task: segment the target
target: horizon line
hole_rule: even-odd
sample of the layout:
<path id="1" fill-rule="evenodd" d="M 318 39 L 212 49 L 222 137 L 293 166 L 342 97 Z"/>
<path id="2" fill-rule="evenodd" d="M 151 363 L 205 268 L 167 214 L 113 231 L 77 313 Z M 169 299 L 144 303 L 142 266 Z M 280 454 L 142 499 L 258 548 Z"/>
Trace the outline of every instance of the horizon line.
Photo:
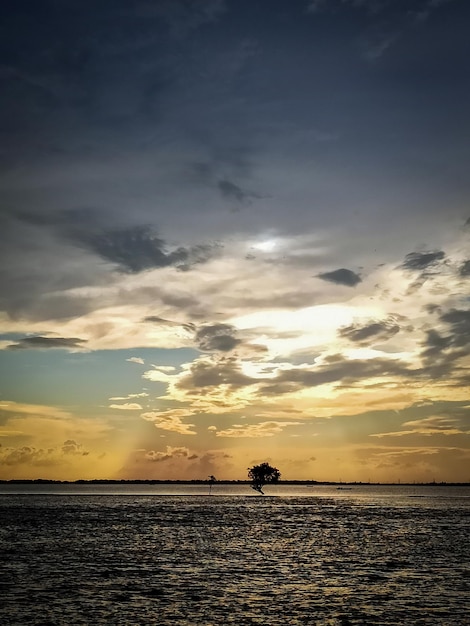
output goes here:
<path id="1" fill-rule="evenodd" d="M 249 480 L 238 480 L 222 479 L 212 482 L 208 479 L 80 479 L 72 480 L 50 479 L 0 479 L 0 484 L 188 484 L 213 484 L 234 484 L 249 485 L 253 482 Z M 410 482 L 396 481 L 387 482 L 359 481 L 319 481 L 311 479 L 287 479 L 285 480 L 280 480 L 275 483 L 269 483 L 266 485 L 274 485 L 279 484 L 290 485 L 353 485 L 362 486 L 366 485 L 379 486 L 470 486 L 470 481 L 414 481 Z"/>

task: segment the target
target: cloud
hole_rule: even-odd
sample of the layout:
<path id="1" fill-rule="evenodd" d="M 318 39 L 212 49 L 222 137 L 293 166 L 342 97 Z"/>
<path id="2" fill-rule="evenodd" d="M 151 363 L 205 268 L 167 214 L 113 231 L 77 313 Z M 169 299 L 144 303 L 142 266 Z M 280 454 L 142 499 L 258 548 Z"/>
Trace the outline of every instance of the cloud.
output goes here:
<path id="1" fill-rule="evenodd" d="M 269 421 L 256 424 L 248 425 L 244 425 L 236 424 L 232 427 L 224 430 L 216 431 L 216 437 L 243 438 L 253 438 L 270 437 L 280 433 L 284 430 L 285 427 L 301 425 L 301 422 L 286 422 Z"/>
<path id="2" fill-rule="evenodd" d="M 451 431 L 465 432 L 458 429 L 460 422 L 464 420 L 464 415 L 460 418 L 448 416 L 442 416 L 438 415 L 436 416 L 431 416 L 418 420 L 412 420 L 404 422 L 403 426 L 417 428 L 422 432 L 426 433 L 429 432 L 441 432 L 445 434 L 450 434 Z M 469 435 L 470 431 L 464 431 Z M 468 407 L 466 417 L 468 418 Z"/>
<path id="3" fill-rule="evenodd" d="M 89 453 L 88 451 L 84 450 L 82 444 L 76 442 L 75 440 L 69 439 L 64 442 L 61 449 L 64 454 L 87 456 Z"/>
<path id="4" fill-rule="evenodd" d="M 44 210 L 40 212 L 35 211 L 23 210 L 15 212 L 14 216 L 16 220 L 36 226 L 49 227 L 53 227 L 61 232 L 66 233 L 72 236 L 74 232 L 83 232 L 92 225 L 94 227 L 105 227 L 104 215 L 100 212 L 89 208 L 69 208 L 71 209 L 48 211 L 50 210 Z"/>
<path id="5" fill-rule="evenodd" d="M 0 401 L 0 413 L 3 412 L 15 414 L 54 419 L 63 420 L 69 419 L 72 414 L 59 408 L 53 406 L 29 404 L 12 401 Z"/>
<path id="6" fill-rule="evenodd" d="M 178 381 L 176 386 L 180 389 L 188 389 L 210 387 L 222 385 L 226 385 L 233 389 L 240 388 L 249 385 L 255 384 L 257 380 L 246 375 L 242 372 L 240 362 L 234 358 L 230 357 L 224 357 L 217 359 L 201 358 L 191 363 L 187 371 Z"/>
<path id="7" fill-rule="evenodd" d="M 166 446 L 166 451 L 156 451 L 152 450 L 148 451 L 145 455 L 146 460 L 157 463 L 159 462 L 163 462 L 175 459 L 183 459 L 194 460 L 198 458 L 198 456 L 190 453 L 190 450 L 186 447 L 178 447 Z"/>
<path id="8" fill-rule="evenodd" d="M 260 386 L 260 392 L 270 394 L 281 394 L 290 393 L 305 388 L 313 387 L 331 383 L 341 384 L 347 386 L 362 380 L 374 378 L 386 378 L 392 376 L 409 376 L 418 375 L 419 371 L 414 372 L 397 359 L 390 359 L 380 358 L 361 360 L 344 359 L 341 355 L 337 355 L 337 359 L 316 367 L 310 368 L 298 367 L 281 370 L 276 377 Z"/>
<path id="9" fill-rule="evenodd" d="M 363 43 L 362 47 L 364 56 L 368 61 L 373 62 L 381 58 L 392 46 L 397 40 L 400 34 L 396 32 L 383 32 L 380 28 L 378 31 L 371 34 Z"/>
<path id="10" fill-rule="evenodd" d="M 83 349 L 83 344 L 85 344 L 87 340 L 75 338 L 40 336 L 24 337 L 13 344 L 7 345 L 6 349 L 11 350 L 42 349 L 66 349 L 70 350 L 77 349 Z"/>
<path id="11" fill-rule="evenodd" d="M 142 358 L 138 357 L 131 357 L 127 359 L 126 360 L 126 361 L 137 364 L 144 365 L 145 363 L 145 362 Z"/>
<path id="12" fill-rule="evenodd" d="M 360 345 L 367 345 L 378 342 L 385 341 L 398 333 L 400 328 L 393 318 L 388 318 L 387 320 L 379 321 L 371 321 L 366 324 L 353 324 L 339 329 L 338 335 Z"/>
<path id="13" fill-rule="evenodd" d="M 152 369 L 145 372 L 142 377 L 153 382 L 159 382 L 168 383 L 175 378 L 174 371 L 177 369 L 173 366 L 162 366 L 152 365 Z"/>
<path id="14" fill-rule="evenodd" d="M 136 8 L 137 15 L 148 19 L 155 18 L 160 18 L 164 20 L 169 27 L 171 35 L 179 39 L 184 38 L 192 31 L 196 30 L 205 24 L 216 22 L 226 12 L 226 5 L 225 0 L 192 0 L 189 3 L 184 0 L 162 0 L 158 2 L 152 2 L 149 0 L 140 0 Z"/>
<path id="15" fill-rule="evenodd" d="M 460 350 L 470 345 L 470 310 L 466 309 L 452 309 L 439 315 L 439 320 L 445 323 L 450 334 L 444 335 L 433 328 L 426 331 L 426 337 L 424 343 L 425 349 L 421 355 L 432 362 L 445 360 L 451 363 L 459 357 L 465 356 L 468 353 L 464 350 Z"/>
<path id="16" fill-rule="evenodd" d="M 141 376 L 145 379 L 154 382 L 161 382 L 168 383 L 173 379 L 169 372 L 165 371 L 158 367 L 154 367 L 152 370 L 148 370 Z"/>
<path id="17" fill-rule="evenodd" d="M 362 281 L 361 277 L 353 271 L 343 268 L 342 268 L 329 272 L 321 273 L 317 275 L 320 279 L 337 284 L 353 287 Z"/>
<path id="18" fill-rule="evenodd" d="M 308 4 L 306 9 L 307 13 L 317 13 L 321 11 L 326 4 L 326 0 L 311 0 Z"/>
<path id="19" fill-rule="evenodd" d="M 200 350 L 209 352 L 214 351 L 228 352 L 234 349 L 241 341 L 234 336 L 236 330 L 232 325 L 222 324 L 217 324 L 204 326 L 197 331 L 195 338 Z"/>
<path id="20" fill-rule="evenodd" d="M 58 460 L 52 455 L 50 450 L 40 448 L 36 448 L 32 446 L 24 446 L 19 448 L 0 448 L 0 464 L 10 466 L 27 464 L 29 466 L 41 466 L 54 465 Z"/>
<path id="21" fill-rule="evenodd" d="M 420 367 L 413 368 L 406 362 L 397 358 L 389 358 L 381 357 L 359 359 L 346 358 L 338 354 L 320 360 L 315 364 L 304 363 L 296 366 L 289 363 L 245 362 L 232 357 L 202 357 L 184 366 L 181 373 L 167 379 L 168 388 L 166 398 L 182 402 L 189 402 L 193 412 L 224 413 L 259 408 L 258 412 L 263 412 L 262 407 L 273 402 L 279 407 L 280 397 L 305 391 L 327 385 L 334 386 L 336 390 L 352 388 L 363 382 L 380 387 L 392 384 L 415 385 L 413 381 L 430 377 L 432 371 Z M 268 408 L 266 416 L 272 413 Z"/>
<path id="22" fill-rule="evenodd" d="M 158 325 L 162 325 L 179 326 L 180 324 L 181 323 L 177 322 L 163 318 L 159 316 L 151 315 L 152 316 L 147 316 L 141 321 L 148 323 L 156 324 Z"/>
<path id="23" fill-rule="evenodd" d="M 355 11 L 361 11 L 367 15 L 363 23 L 364 27 L 359 44 L 364 58 L 369 61 L 376 61 L 396 42 L 407 23 L 398 23 L 390 16 L 384 16 L 390 0 L 310 0 L 307 6 L 306 12 L 312 15 L 329 12 L 334 15 L 346 6 Z"/>
<path id="24" fill-rule="evenodd" d="M 146 392 L 140 392 L 142 393 L 129 394 L 126 396 L 118 396 L 110 397 L 109 400 L 114 401 L 119 401 L 131 399 L 138 398 L 148 397 L 150 395 Z"/>
<path id="25" fill-rule="evenodd" d="M 143 407 L 140 404 L 136 403 L 127 403 L 123 404 L 113 404 L 109 405 L 109 408 L 121 410 L 132 410 L 130 411 L 138 410 L 142 410 Z"/>
<path id="26" fill-rule="evenodd" d="M 360 35 L 357 39 L 362 55 L 367 61 L 374 62 L 378 60 L 400 40 L 405 38 L 418 27 L 422 28 L 423 24 L 433 13 L 444 5 L 456 0 L 415 0 L 411 3 L 401 3 L 396 0 L 309 0 L 306 7 L 306 13 L 315 16 L 319 14 L 331 15 L 334 20 L 338 14 L 352 11 L 358 15 L 351 16 L 351 22 L 355 23 L 360 29 Z M 403 10 L 399 7 L 403 4 Z"/>
<path id="27" fill-rule="evenodd" d="M 4 437 L 5 438 L 23 436 L 25 433 L 23 431 L 17 430 L 6 430 L 2 429 L 4 430 L 0 430 L 0 437 Z M 1 448 L 1 443 L 0 446 Z"/>
<path id="28" fill-rule="evenodd" d="M 444 5 L 455 1 L 453 0 L 425 0 L 422 4 L 416 11 L 412 12 L 416 20 L 421 22 L 427 20 L 433 11 Z"/>
<path id="29" fill-rule="evenodd" d="M 363 9 L 368 12 L 373 14 L 381 12 L 389 4 L 390 0 L 309 0 L 307 7 L 307 13 L 316 13 L 324 9 L 329 9 L 333 7 L 333 11 L 337 10 L 339 5 L 348 5 L 355 9 Z"/>
<path id="30" fill-rule="evenodd" d="M 470 260 L 467 260 L 460 266 L 459 271 L 460 276 L 465 277 L 470 276 Z"/>
<path id="31" fill-rule="evenodd" d="M 422 354 L 423 358 L 430 358 L 432 359 L 439 356 L 442 356 L 442 353 L 451 346 L 452 341 L 450 337 L 443 336 L 433 329 L 426 331 L 426 337 L 423 343 L 426 347 Z"/>
<path id="32" fill-rule="evenodd" d="M 63 464 L 64 457 L 79 457 L 88 456 L 89 452 L 83 448 L 82 444 L 76 442 L 75 440 L 70 439 L 65 441 L 60 447 L 41 448 L 37 448 L 33 446 L 24 446 L 16 448 L 10 447 L 2 447 L 0 444 L 0 465 L 15 466 L 20 465 L 46 467 Z"/>
<path id="33" fill-rule="evenodd" d="M 430 252 L 413 252 L 406 255 L 405 260 L 402 265 L 404 269 L 412 271 L 422 271 L 437 266 L 445 257 L 445 253 L 442 251 L 434 251 Z"/>
<path id="34" fill-rule="evenodd" d="M 144 413 L 140 416 L 148 421 L 153 422 L 156 428 L 159 428 L 164 430 L 176 432 L 185 435 L 196 435 L 195 431 L 190 429 L 196 425 L 192 424 L 186 424 L 182 422 L 182 417 L 186 417 L 192 413 L 185 409 L 169 409 L 164 411 L 153 411 Z"/>
<path id="35" fill-rule="evenodd" d="M 122 272 L 132 274 L 151 269 L 173 266 L 184 271 L 191 269 L 194 265 L 207 262 L 213 255 L 216 245 L 198 245 L 191 248 L 180 247 L 168 253 L 166 249 L 166 243 L 154 234 L 148 226 L 135 226 L 123 229 L 104 231 L 98 234 L 80 231 L 75 232 L 74 237 L 76 241 L 95 253 L 105 260 L 116 264 Z"/>
<path id="36" fill-rule="evenodd" d="M 224 179 L 218 181 L 217 186 L 220 192 L 224 198 L 231 200 L 235 200 L 241 204 L 245 203 L 249 203 L 253 200 L 263 198 L 260 195 L 253 192 L 242 190 L 243 189 L 231 181 Z"/>
<path id="37" fill-rule="evenodd" d="M 166 319 L 159 316 L 150 315 L 143 318 L 142 322 L 156 324 L 162 326 L 179 327 L 189 333 L 193 333 L 196 328 L 195 324 L 188 322 L 184 323 Z M 167 303 L 176 305 L 177 306 L 183 308 L 192 304 L 196 301 L 192 297 L 179 297 L 174 295 L 172 296 L 163 296 L 161 300 L 166 300 Z"/>
<path id="38" fill-rule="evenodd" d="M 470 430 L 462 430 L 457 419 L 444 416 L 432 416 L 418 420 L 413 420 L 403 423 L 403 427 L 407 427 L 409 429 L 392 432 L 370 434 L 370 436 L 375 438 L 398 437 L 413 435 L 423 435 L 427 436 L 436 435 L 442 435 L 446 436 L 457 435 L 466 435 L 470 434 Z"/>
<path id="39" fill-rule="evenodd" d="M 449 338 L 451 346 L 462 347 L 470 345 L 470 310 L 451 309 L 451 310 L 445 313 L 440 316 L 441 321 L 445 322 L 450 327 L 451 335 Z"/>
<path id="40" fill-rule="evenodd" d="M 424 285 L 431 277 L 436 276 L 438 267 L 445 258 L 445 252 L 438 250 L 437 251 L 419 252 L 414 252 L 407 254 L 404 261 L 400 267 L 409 272 L 417 275 L 417 277 L 409 286 L 406 295 L 410 296 Z"/>
<path id="41" fill-rule="evenodd" d="M 468 356 L 468 349 L 470 345 L 470 310 L 452 309 L 440 315 L 439 320 L 447 325 L 448 334 L 444 334 L 433 328 L 426 331 L 425 338 L 423 344 L 424 348 L 421 355 L 430 374 L 436 378 L 440 378 L 445 375 L 450 375 L 454 369 L 453 385 L 468 385 L 467 376 L 468 371 L 461 365 L 456 365 L 459 360 Z"/>
<path id="42" fill-rule="evenodd" d="M 173 478 L 191 480 L 198 478 L 205 481 L 211 474 L 219 477 L 221 472 L 224 473 L 231 467 L 230 460 L 232 456 L 223 450 L 208 450 L 203 452 L 195 451 L 185 446 L 174 446 L 168 445 L 162 450 L 139 451 L 136 460 L 143 472 L 149 472 L 149 466 L 153 465 L 155 470 L 149 475 L 160 478 Z M 135 462 L 131 467 L 131 476 L 135 474 Z"/>

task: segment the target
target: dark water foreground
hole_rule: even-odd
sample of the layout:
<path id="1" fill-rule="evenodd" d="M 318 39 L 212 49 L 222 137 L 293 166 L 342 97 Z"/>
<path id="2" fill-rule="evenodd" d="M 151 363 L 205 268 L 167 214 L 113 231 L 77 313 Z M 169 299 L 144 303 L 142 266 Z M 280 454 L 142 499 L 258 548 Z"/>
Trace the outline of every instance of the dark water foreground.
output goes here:
<path id="1" fill-rule="evenodd" d="M 139 624 L 238 625 L 336 625 L 383 624 L 470 625 L 470 499 L 466 497 L 427 497 L 375 500 L 368 498 L 299 496 L 255 497 L 250 496 L 50 495 L 5 495 L 0 495 L 0 624 L 5 625 Z"/>

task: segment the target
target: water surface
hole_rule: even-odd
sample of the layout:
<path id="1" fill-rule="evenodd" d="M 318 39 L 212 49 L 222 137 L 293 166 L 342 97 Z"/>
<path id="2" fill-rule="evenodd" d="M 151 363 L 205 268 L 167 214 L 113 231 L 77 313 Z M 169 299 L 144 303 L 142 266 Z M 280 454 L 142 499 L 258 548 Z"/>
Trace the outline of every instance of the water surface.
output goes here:
<path id="1" fill-rule="evenodd" d="M 19 485 L 16 492 L 0 494 L 1 624 L 156 624 L 219 625 L 223 624 L 312 625 L 406 624 L 453 625 L 470 623 L 470 489 L 462 487 L 358 487 L 347 491 L 323 486 L 267 487 L 268 497 L 257 496 L 245 485 L 216 485 L 210 497 L 205 485 Z"/>

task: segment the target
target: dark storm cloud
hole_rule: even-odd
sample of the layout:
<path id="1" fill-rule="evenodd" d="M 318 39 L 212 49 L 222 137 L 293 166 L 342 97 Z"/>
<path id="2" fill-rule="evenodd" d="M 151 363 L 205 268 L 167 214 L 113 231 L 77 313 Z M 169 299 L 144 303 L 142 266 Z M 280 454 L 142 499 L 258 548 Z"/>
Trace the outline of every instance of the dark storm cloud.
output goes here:
<path id="1" fill-rule="evenodd" d="M 187 375 L 179 380 L 177 387 L 184 390 L 195 390 L 223 385 L 233 390 L 256 385 L 258 389 L 258 395 L 273 395 L 291 393 L 307 388 L 333 383 L 346 387 L 353 385 L 365 379 L 394 376 L 405 377 L 426 375 L 426 371 L 420 369 L 412 370 L 407 364 L 396 359 L 386 359 L 350 360 L 344 359 L 340 354 L 336 359 L 311 369 L 305 368 L 296 368 L 280 370 L 274 378 L 267 379 L 247 376 L 242 371 L 240 362 L 235 358 L 223 358 L 215 360 L 199 360 L 191 364 Z"/>
<path id="2" fill-rule="evenodd" d="M 329 272 L 321 273 L 317 275 L 320 279 L 337 284 L 353 287 L 363 281 L 360 276 L 351 270 L 343 268 L 342 268 Z"/>
<path id="3" fill-rule="evenodd" d="M 242 203 L 246 197 L 246 193 L 237 185 L 227 180 L 220 180 L 217 185 L 219 189 L 223 196 L 227 198 L 234 199 Z"/>
<path id="4" fill-rule="evenodd" d="M 452 339 L 448 337 L 441 336 L 436 330 L 432 329 L 426 332 L 426 336 L 425 345 L 427 346 L 425 351 L 423 354 L 427 357 L 433 357 L 438 355 L 442 353 L 442 351 L 448 348 L 452 345 Z"/>
<path id="5" fill-rule="evenodd" d="M 400 267 L 409 272 L 417 277 L 409 284 L 406 294 L 410 296 L 416 292 L 430 279 L 438 273 L 439 267 L 445 260 L 445 252 L 438 250 L 436 251 L 418 252 L 414 252 L 407 254 L 404 261 Z"/>
<path id="6" fill-rule="evenodd" d="M 96 297 L 79 296 L 71 292 L 72 288 L 93 285 L 109 286 L 120 277 L 109 275 L 109 265 L 96 262 L 96 256 L 116 264 L 120 272 L 130 274 L 150 269 L 172 267 L 182 272 L 191 270 L 194 266 L 205 262 L 219 253 L 221 245 L 217 243 L 172 247 L 149 226 L 130 226 L 125 216 L 118 211 L 114 216 L 108 209 L 74 208 L 69 210 L 41 212 L 22 210 L 15 216 L 8 214 L 4 221 L 5 244 L 3 248 L 4 257 L 11 263 L 0 264 L 0 279 L 6 287 L 0 297 L 0 306 L 12 316 L 24 315 L 31 319 L 61 319 L 78 316 L 103 305 L 104 296 Z M 185 309 L 196 318 L 208 317 L 193 293 L 168 290 L 163 285 L 152 287 L 148 286 L 135 289 L 133 293 L 134 302 L 138 303 L 154 301 Z M 13 260 L 24 239 L 29 239 L 29 244 L 15 264 Z M 105 303 L 109 306 L 118 301 L 121 296 L 117 294 Z M 110 222 L 116 225 L 112 230 L 108 227 Z M 62 257 L 58 263 L 56 256 Z"/>
<path id="7" fill-rule="evenodd" d="M 253 165 L 249 157 L 249 152 L 246 148 L 241 150 L 227 145 L 222 148 L 211 148 L 213 153 L 206 161 L 196 161 L 189 163 L 186 169 L 189 180 L 207 188 L 216 188 L 223 199 L 234 202 L 240 205 L 249 205 L 255 200 L 266 197 L 249 189 L 232 179 L 242 180 L 251 178 L 253 174 Z"/>
<path id="8" fill-rule="evenodd" d="M 382 378 L 396 377 L 405 380 L 438 380 L 445 375 L 449 377 L 449 383 L 457 387 L 468 385 L 467 371 L 458 366 L 457 361 L 468 354 L 468 345 L 470 341 L 470 311 L 453 310 L 441 316 L 441 320 L 451 328 L 452 333 L 445 337 L 433 330 L 427 333 L 423 351 L 421 353 L 422 367 L 414 367 L 402 360 L 381 358 L 362 360 L 345 359 L 341 354 L 332 355 L 321 364 L 310 367 L 293 367 L 289 369 L 280 369 L 274 378 L 252 377 L 243 373 L 240 361 L 234 357 L 197 360 L 191 365 L 187 374 L 176 385 L 183 390 L 194 390 L 225 385 L 232 391 L 245 387 L 256 386 L 258 396 L 292 393 L 308 388 L 331 384 L 344 388 L 355 386 L 365 380 L 375 379 L 379 385 Z M 346 329 L 345 336 L 358 343 L 384 340 L 396 334 L 399 330 L 398 324 L 390 319 L 383 322 L 375 322 L 362 326 L 351 326 Z"/>
<path id="9" fill-rule="evenodd" d="M 217 324 L 213 325 L 205 326 L 197 330 L 195 338 L 200 350 L 210 352 L 215 351 L 228 352 L 234 349 L 241 341 L 235 337 L 236 330 L 233 326 L 226 324 Z"/>
<path id="10" fill-rule="evenodd" d="M 376 174 L 375 165 L 388 153 L 393 160 L 411 153 L 400 148 L 411 141 L 418 151 L 422 145 L 418 129 L 431 127 L 428 116 L 443 120 L 441 103 L 414 83 L 416 68 L 402 77 L 403 67 L 399 62 L 372 82 L 352 60 L 350 45 L 364 16 L 350 22 L 342 13 L 348 4 L 338 1 L 325 24 L 316 25 L 316 19 L 305 20 L 304 4 L 263 1 L 257 4 L 208 0 L 172 0 L 132 3 L 118 0 L 114 3 L 85 1 L 74 3 L 47 2 L 47 11 L 31 3 L 28 11 L 21 11 L 21 3 L 6 2 L 3 43 L 13 66 L 28 76 L 28 82 L 11 75 L 12 89 L 5 128 L 13 128 L 9 144 L 22 154 L 27 150 L 40 157 L 46 151 L 56 163 L 64 155 L 64 165 L 84 167 L 77 155 L 87 163 L 113 163 L 114 176 L 107 171 L 101 181 L 93 180 L 83 195 L 125 195 L 133 201 L 150 190 L 152 201 L 141 204 L 152 208 L 159 189 L 151 188 L 152 166 L 135 182 L 120 159 L 125 153 L 157 168 L 160 149 L 164 156 L 174 148 L 183 161 L 233 159 L 237 151 L 251 161 L 256 180 L 256 159 L 266 162 L 265 172 L 280 185 L 266 187 L 275 197 L 284 186 L 283 177 L 270 168 L 274 154 L 286 156 L 286 162 L 297 163 L 304 156 L 325 158 L 325 171 L 333 172 L 354 160 L 353 178 L 359 182 L 364 171 L 369 184 Z M 249 201 L 253 192 L 236 169 L 218 167 L 211 186 L 224 181 L 235 187 L 225 188 L 234 202 Z M 285 209 L 287 198 L 269 207 L 273 227 L 302 230 L 307 212 L 298 210 L 294 220 Z M 322 204 L 344 203 L 334 190 L 345 188 L 349 199 L 355 185 L 326 185 L 316 200 Z M 342 139 L 326 153 L 312 134 L 311 119 L 319 119 L 319 133 L 334 133 Z M 265 225 L 265 216 L 253 211 L 242 228 Z M 245 64 L 227 62 L 228 51 L 240 48 Z M 390 127 L 398 131 L 386 152 L 382 148 Z M 214 223 L 205 207 L 200 205 L 201 224 Z M 52 187 L 44 201 L 44 207 L 59 202 Z M 414 106 L 415 94 L 428 98 L 426 108 Z M 358 149 L 356 135 L 365 137 L 368 154 Z M 255 55 L 243 42 L 252 38 L 261 52 Z M 318 186 L 314 175 L 305 189 L 307 196 Z M 185 34 L 184 40 L 173 41 L 167 29 Z M 192 185 L 175 177 L 177 192 Z M 341 109 L 352 106 L 349 127 Z M 394 13 L 405 15 L 410 11 L 402 2 Z M 394 118 L 407 101 L 413 105 L 398 118 Z M 292 29 L 281 28 L 280 14 L 285 16 Z M 388 107 L 382 107 L 382 93 L 387 93 Z M 419 111 L 421 126 L 415 122 L 413 110 Z M 151 223 L 151 208 L 141 222 Z M 459 124 L 458 115 L 445 118 Z M 420 68 L 428 66 L 419 58 Z"/>
<path id="11" fill-rule="evenodd" d="M 380 321 L 372 321 L 364 325 L 354 324 L 341 328 L 338 333 L 340 336 L 360 345 L 367 345 L 381 341 L 385 341 L 398 333 L 400 329 L 399 325 L 392 319 Z"/>
<path id="12" fill-rule="evenodd" d="M 159 316 L 147 316 L 141 321 L 160 325 L 177 325 L 177 322 L 172 321 L 166 319 Z"/>
<path id="13" fill-rule="evenodd" d="M 83 349 L 86 340 L 77 338 L 51 337 L 43 336 L 34 336 L 30 337 L 26 337 L 13 344 L 8 345 L 7 350 L 37 349 Z"/>
<path id="14" fill-rule="evenodd" d="M 182 324 L 179 322 L 173 320 L 169 320 L 163 317 L 151 315 L 153 316 L 147 316 L 142 320 L 143 322 L 152 323 L 160 325 L 181 326 L 185 328 L 193 330 L 195 329 L 195 325 L 191 323 Z"/>
<path id="15" fill-rule="evenodd" d="M 406 255 L 405 260 L 402 265 L 404 269 L 412 271 L 424 271 L 437 266 L 445 257 L 445 253 L 442 251 L 432 251 L 427 252 L 413 252 Z"/>
<path id="16" fill-rule="evenodd" d="M 180 379 L 177 384 L 177 388 L 188 390 L 205 388 L 206 387 L 215 387 L 221 385 L 226 385 L 232 390 L 256 384 L 257 380 L 246 375 L 241 371 L 241 366 L 237 359 L 229 357 L 225 357 L 215 361 L 203 360 L 197 360 L 191 364 L 188 375 Z"/>
<path id="17" fill-rule="evenodd" d="M 393 376 L 409 376 L 419 373 L 411 371 L 406 364 L 396 360 L 387 359 L 347 360 L 339 356 L 337 361 L 329 363 L 311 370 L 305 369 L 296 369 L 284 370 L 274 379 L 267 384 L 261 385 L 261 393 L 277 394 L 313 387 L 331 383 L 336 383 L 342 386 L 349 386 L 365 379 Z"/>
<path id="18" fill-rule="evenodd" d="M 470 276 L 470 260 L 466 260 L 460 267 L 459 270 L 459 274 L 460 276 L 465 277 Z"/>
<path id="19" fill-rule="evenodd" d="M 202 303 L 191 293 L 183 292 L 179 293 L 174 291 L 156 290 L 155 295 L 160 299 L 163 304 L 180 309 L 184 309 L 186 314 L 193 319 L 198 320 L 206 318 L 209 312 L 206 306 Z"/>
<path id="20" fill-rule="evenodd" d="M 58 212 L 37 214 L 23 212 L 18 215 L 19 219 L 38 226 L 48 226 L 71 241 L 97 254 L 102 258 L 118 265 L 124 273 L 136 273 L 149 269 L 173 266 L 184 272 L 190 269 L 195 265 L 206 262 L 213 256 L 219 245 L 215 244 L 206 245 L 202 244 L 193 246 L 189 248 L 181 247 L 169 251 L 167 243 L 155 233 L 154 229 L 147 225 L 124 226 L 110 230 L 106 225 L 110 220 L 109 211 L 86 208 L 77 208 Z M 119 214 L 114 219 L 119 222 Z"/>
<path id="21" fill-rule="evenodd" d="M 95 208 L 83 207 L 76 207 L 59 211 L 47 211 L 37 212 L 25 210 L 16 211 L 11 215 L 18 221 L 41 227 L 50 227 L 62 233 L 67 234 L 72 238 L 79 233 L 91 228 L 104 228 L 109 218 L 104 211 Z"/>
<path id="22" fill-rule="evenodd" d="M 452 309 L 445 313 L 441 314 L 439 319 L 447 325 L 448 329 L 448 334 L 444 336 L 434 329 L 427 330 L 425 343 L 426 349 L 423 354 L 427 357 L 436 357 L 445 353 L 445 351 L 451 348 L 461 348 L 470 345 L 470 310 Z"/>
<path id="23" fill-rule="evenodd" d="M 0 156 L 8 170 L 0 182 L 1 206 L 36 215 L 28 224 L 47 224 L 69 237 L 56 243 L 24 230 L 9 250 L 9 278 L 3 289 L 6 310 L 32 317 L 32 309 L 59 289 L 65 290 L 63 311 L 74 310 L 69 294 L 74 287 L 108 281 L 109 265 L 95 261 L 105 258 L 126 274 L 168 265 L 184 270 L 194 267 L 191 241 L 201 233 L 226 238 L 236 233 L 249 238 L 268 228 L 282 235 L 338 226 L 338 244 L 353 240 L 352 221 L 369 238 L 386 239 L 395 250 L 398 232 L 402 255 L 413 248 L 419 224 L 440 233 L 444 202 L 451 222 L 467 197 L 466 164 L 469 90 L 462 78 L 468 70 L 468 8 L 462 4 L 446 14 L 445 28 L 431 20 L 394 50 L 372 76 L 356 44 L 370 20 L 365 2 L 323 2 L 326 15 L 304 15 L 308 2 L 262 1 L 258 3 L 210 0 L 114 1 L 71 0 L 40 2 L 0 2 L 0 34 L 2 39 Z M 143 252 L 124 250 L 129 234 L 109 242 L 108 230 L 126 231 L 133 224 L 151 224 L 161 236 L 160 243 L 143 238 Z M 255 190 L 267 189 L 272 198 L 235 222 L 233 212 L 220 216 L 220 193 L 236 208 L 250 202 Z M 312 273 L 342 266 L 357 268 L 365 260 L 347 257 L 317 265 Z M 407 19 L 410 9 L 405 2 L 384 4 L 384 22 L 393 14 Z M 75 205 L 109 207 L 106 221 L 91 210 L 66 214 L 65 209 Z M 164 242 L 172 240 L 183 246 L 180 253 Z M 187 170 L 189 163 L 199 163 L 190 177 Z M 208 250 L 203 246 L 197 257 L 202 262 Z M 320 135 L 336 137 L 335 141 L 318 141 Z M 395 207 L 393 222 L 387 213 L 389 205 Z M 70 239 L 82 247 L 71 250 Z M 432 77 L 422 69 L 433 67 Z M 427 232 L 422 240 L 434 241 Z"/>
<path id="24" fill-rule="evenodd" d="M 136 226 L 125 229 L 115 230 L 109 230 L 99 234 L 75 233 L 76 240 L 106 260 L 118 265 L 124 273 L 137 273 L 145 270 L 173 266 L 184 271 L 191 269 L 194 265 L 206 262 L 213 256 L 215 247 L 210 245 L 200 245 L 189 248 L 179 247 L 173 251 L 167 252 L 165 241 L 156 236 L 148 226 Z"/>
<path id="25" fill-rule="evenodd" d="M 196 327 L 193 323 L 183 323 L 166 319 L 159 316 L 146 316 L 142 321 L 148 323 L 166 326 L 175 326 L 180 327 L 189 332 L 194 332 Z"/>
<path id="26" fill-rule="evenodd" d="M 447 325 L 447 333 L 443 334 L 434 329 L 428 330 L 424 341 L 421 356 L 424 365 L 430 376 L 437 378 L 441 376 L 453 374 L 453 384 L 457 386 L 468 386 L 470 372 L 458 362 L 468 356 L 470 347 L 470 310 L 452 309 L 440 316 L 439 320 Z"/>
<path id="27" fill-rule="evenodd" d="M 260 195 L 253 192 L 244 190 L 239 186 L 229 180 L 224 179 L 218 181 L 217 186 L 223 197 L 230 200 L 235 200 L 239 203 L 249 203 L 255 199 L 259 199 L 262 197 Z"/>
<path id="28" fill-rule="evenodd" d="M 461 347 L 470 345 L 470 310 L 463 310 L 453 309 L 443 314 L 440 319 L 450 327 L 451 335 L 451 344 L 457 347 Z"/>

